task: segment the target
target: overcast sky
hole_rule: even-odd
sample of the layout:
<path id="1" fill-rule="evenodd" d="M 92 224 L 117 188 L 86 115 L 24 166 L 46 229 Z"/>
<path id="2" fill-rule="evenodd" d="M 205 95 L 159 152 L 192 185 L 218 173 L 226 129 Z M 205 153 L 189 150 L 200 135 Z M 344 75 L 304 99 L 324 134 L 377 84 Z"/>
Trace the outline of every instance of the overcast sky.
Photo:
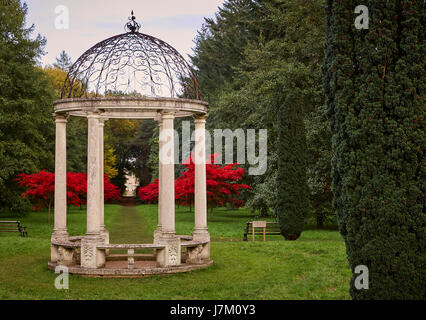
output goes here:
<path id="1" fill-rule="evenodd" d="M 124 32 L 124 26 L 133 8 L 138 22 L 142 24 L 141 32 L 160 38 L 174 47 L 188 60 L 188 54 L 192 54 L 193 40 L 204 21 L 204 17 L 213 17 L 219 6 L 223 4 L 224 0 L 123 0 L 119 1 L 107 0 L 25 0 L 29 8 L 27 20 L 28 25 L 35 24 L 35 32 L 47 38 L 46 55 L 42 60 L 42 64 L 52 64 L 61 51 L 65 50 L 71 57 L 74 62 L 85 51 L 97 43 L 107 38 Z M 69 8 L 69 30 L 58 30 L 55 26 L 55 20 L 57 21 L 60 14 L 55 13 L 55 9 L 61 5 Z"/>

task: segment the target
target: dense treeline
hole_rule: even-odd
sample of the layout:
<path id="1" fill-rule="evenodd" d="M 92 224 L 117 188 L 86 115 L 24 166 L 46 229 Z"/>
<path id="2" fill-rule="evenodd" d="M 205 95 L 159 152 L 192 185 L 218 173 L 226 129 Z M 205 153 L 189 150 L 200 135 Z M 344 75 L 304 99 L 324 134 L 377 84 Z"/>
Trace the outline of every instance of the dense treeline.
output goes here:
<path id="1" fill-rule="evenodd" d="M 54 144 L 55 138 L 54 123 L 52 118 L 54 94 L 51 88 L 48 76 L 36 65 L 46 40 L 40 36 L 32 39 L 33 27 L 25 28 L 26 5 L 21 5 L 19 1 L 11 1 L 7 3 L 3 1 L 0 5 L 0 133 L 0 208 L 4 211 L 9 211 L 13 213 L 20 213 L 29 209 L 29 202 L 21 197 L 15 180 L 17 175 L 23 172 L 32 173 L 43 169 L 54 170 Z"/>
<path id="2" fill-rule="evenodd" d="M 325 22 L 323 1 L 294 0 L 290 1 L 275 1 L 231 0 L 226 2 L 213 19 L 207 19 L 197 38 L 192 61 L 201 85 L 204 97 L 210 104 L 208 125 L 210 129 L 224 128 L 268 129 L 268 169 L 265 175 L 256 177 L 247 177 L 247 182 L 255 188 L 247 196 L 249 205 L 263 215 L 276 213 L 290 229 L 297 228 L 300 235 L 307 213 L 311 212 L 321 227 L 328 218 L 334 217 L 331 206 L 330 167 L 331 148 L 330 134 L 325 111 L 321 69 L 322 64 Z M 281 230 L 291 238 L 299 237 L 287 230 Z"/>

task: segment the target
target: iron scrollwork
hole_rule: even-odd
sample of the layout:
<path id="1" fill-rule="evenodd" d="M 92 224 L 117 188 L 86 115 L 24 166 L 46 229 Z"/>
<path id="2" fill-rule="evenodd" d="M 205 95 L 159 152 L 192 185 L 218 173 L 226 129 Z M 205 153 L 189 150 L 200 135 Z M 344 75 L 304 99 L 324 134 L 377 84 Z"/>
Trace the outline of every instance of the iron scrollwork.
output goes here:
<path id="1" fill-rule="evenodd" d="M 107 39 L 97 44 L 88 50 L 72 65 L 66 78 L 62 92 L 62 98 L 85 97 L 95 97 L 111 95 L 123 95 L 178 98 L 201 99 L 198 82 L 191 68 L 182 56 L 171 46 L 165 42 L 152 36 L 144 34 L 139 32 L 140 26 L 132 12 L 129 22 L 125 25 L 127 32 Z"/>

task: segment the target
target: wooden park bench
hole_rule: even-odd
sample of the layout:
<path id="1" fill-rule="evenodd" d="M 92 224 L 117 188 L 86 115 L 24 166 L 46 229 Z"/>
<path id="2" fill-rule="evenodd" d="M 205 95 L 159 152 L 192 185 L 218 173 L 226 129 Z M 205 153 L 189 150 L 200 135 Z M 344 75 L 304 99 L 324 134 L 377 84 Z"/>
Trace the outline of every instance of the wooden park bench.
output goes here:
<path id="1" fill-rule="evenodd" d="M 26 227 L 21 225 L 20 221 L 0 221 L 0 232 L 19 232 L 22 237 L 27 237 L 28 235 L 26 229 Z"/>
<path id="2" fill-rule="evenodd" d="M 281 235 L 280 228 L 278 222 L 255 221 L 254 221 L 252 222 L 247 222 L 244 232 L 244 236 L 243 241 L 248 241 L 248 235 L 251 234 L 252 236 L 253 241 L 255 241 L 255 236 L 258 235 L 263 235 L 264 241 L 266 241 L 266 235 Z"/>

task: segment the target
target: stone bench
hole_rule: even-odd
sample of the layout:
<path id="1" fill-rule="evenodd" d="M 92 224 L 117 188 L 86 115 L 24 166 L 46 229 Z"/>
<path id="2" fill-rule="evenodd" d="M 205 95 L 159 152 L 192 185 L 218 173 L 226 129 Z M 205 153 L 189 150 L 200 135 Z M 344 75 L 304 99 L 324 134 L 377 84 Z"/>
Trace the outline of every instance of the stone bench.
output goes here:
<path id="1" fill-rule="evenodd" d="M 77 250 L 81 248 L 81 244 L 74 241 L 66 240 L 52 239 L 51 244 L 51 262 L 55 262 L 59 265 L 63 265 L 68 266 L 78 263 L 79 257 L 80 257 L 79 250 Z"/>
<path id="2" fill-rule="evenodd" d="M 147 244 L 100 244 L 102 245 L 97 245 L 97 249 L 106 250 L 127 250 L 127 255 L 128 267 L 129 271 L 134 269 L 135 259 L 135 249 L 152 249 L 163 250 L 167 247 L 165 245 Z"/>
<path id="3" fill-rule="evenodd" d="M 51 244 L 59 247 L 63 247 L 69 249 L 76 248 L 80 248 L 82 244 L 69 241 L 57 241 L 53 240 L 52 239 Z"/>
<path id="4" fill-rule="evenodd" d="M 186 263 L 191 264 L 202 264 L 206 262 L 206 260 L 209 260 L 210 254 L 210 242 L 208 241 L 183 241 L 185 242 L 181 242 L 181 247 L 185 248 L 187 253 Z"/>

